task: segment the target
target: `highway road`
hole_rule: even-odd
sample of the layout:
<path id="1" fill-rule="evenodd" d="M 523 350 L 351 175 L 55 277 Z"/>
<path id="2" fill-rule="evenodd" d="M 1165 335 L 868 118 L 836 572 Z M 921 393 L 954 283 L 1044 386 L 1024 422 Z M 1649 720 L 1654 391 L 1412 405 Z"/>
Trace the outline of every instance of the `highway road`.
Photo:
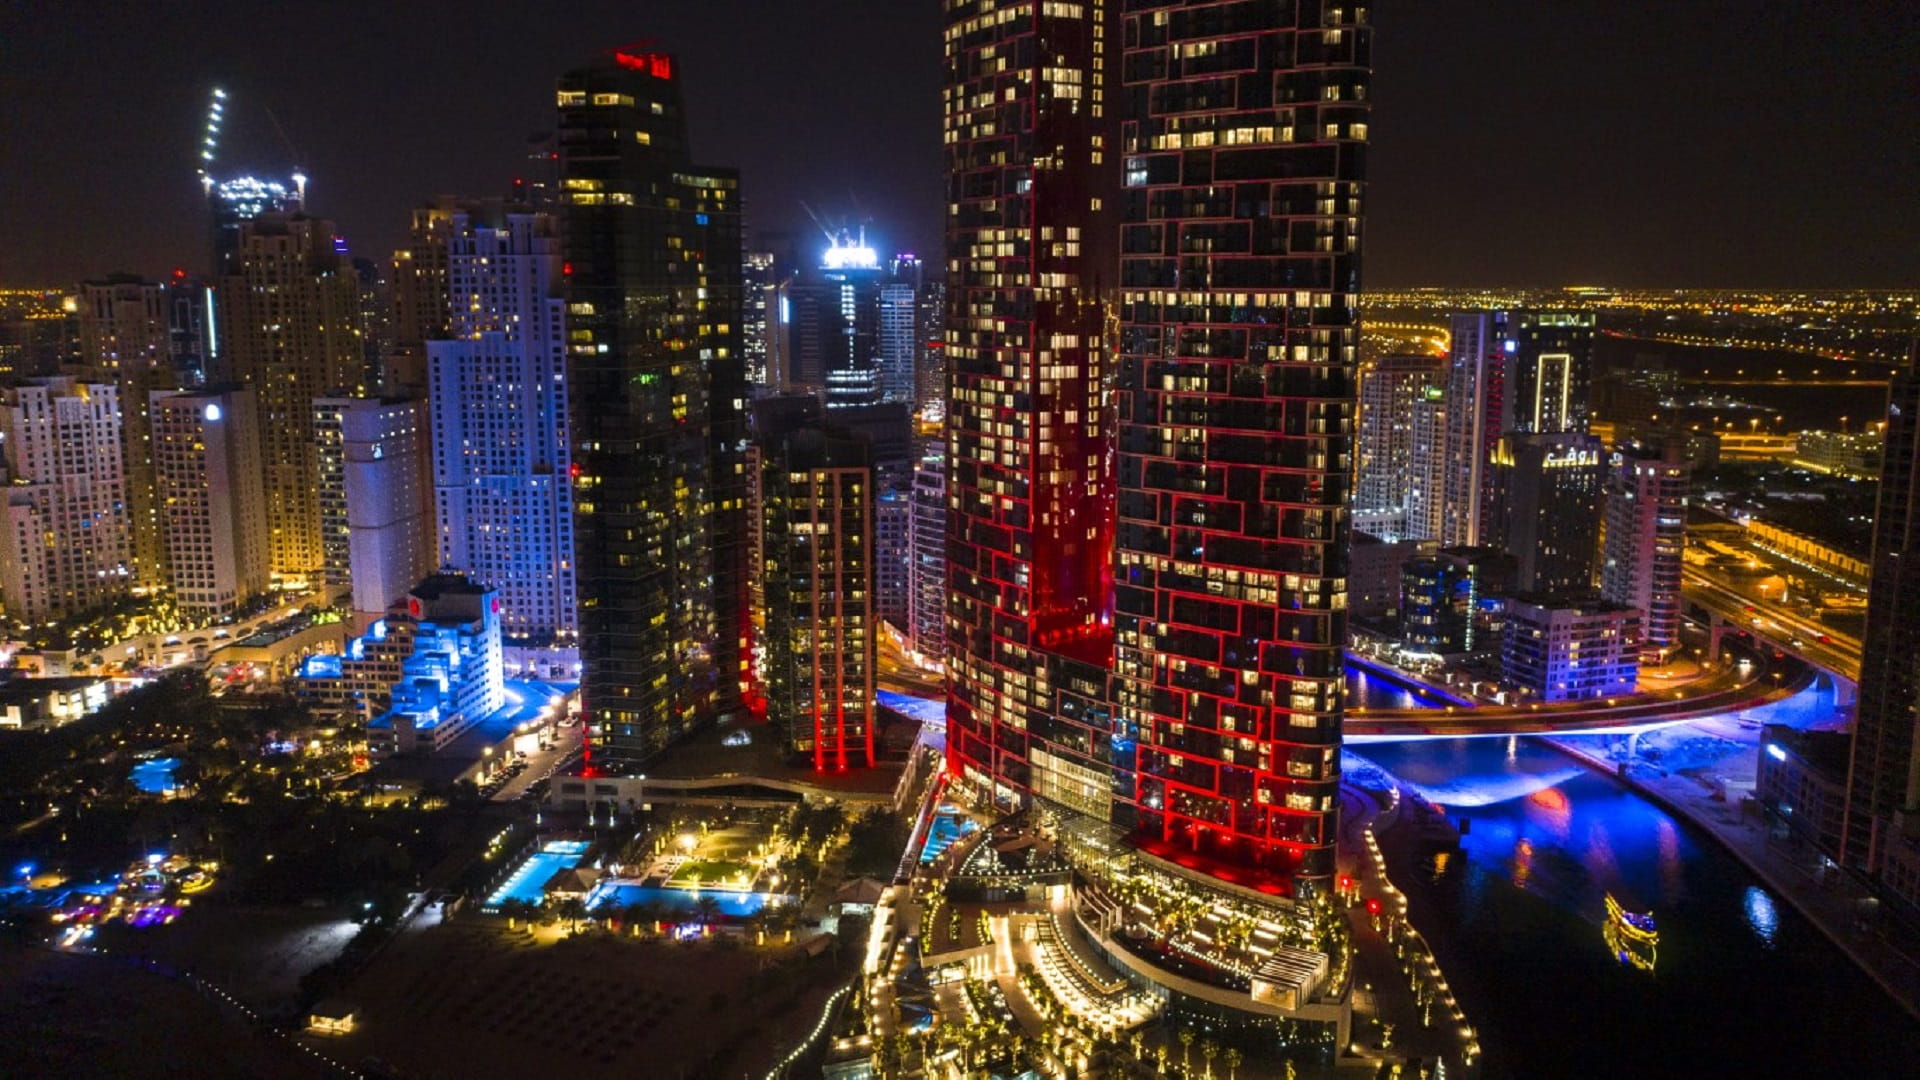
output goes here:
<path id="1" fill-rule="evenodd" d="M 1481 705 L 1472 707 L 1348 710 L 1342 726 L 1346 736 L 1379 737 L 1490 735 L 1566 733 L 1662 725 L 1704 715 L 1751 707 L 1794 694 L 1814 680 L 1815 670 L 1794 660 L 1775 665 L 1756 655 L 1745 667 L 1731 661 L 1682 690 L 1614 699 L 1557 704 Z"/>
<path id="2" fill-rule="evenodd" d="M 1685 599 L 1784 651 L 1788 651 L 1855 681 L 1860 677 L 1861 641 L 1781 604 L 1750 595 L 1725 582 L 1690 567 L 1684 573 L 1683 595 Z"/>

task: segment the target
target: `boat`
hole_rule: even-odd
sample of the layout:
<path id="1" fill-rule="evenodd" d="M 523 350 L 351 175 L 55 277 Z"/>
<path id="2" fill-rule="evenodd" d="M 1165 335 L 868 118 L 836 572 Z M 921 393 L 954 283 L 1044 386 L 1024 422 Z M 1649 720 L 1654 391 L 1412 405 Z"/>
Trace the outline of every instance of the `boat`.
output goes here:
<path id="1" fill-rule="evenodd" d="M 1626 911 L 1612 894 L 1605 896 L 1607 920 L 1603 928 L 1603 937 L 1618 961 L 1645 971 L 1653 971 L 1657 956 L 1658 933 L 1653 914 Z"/>

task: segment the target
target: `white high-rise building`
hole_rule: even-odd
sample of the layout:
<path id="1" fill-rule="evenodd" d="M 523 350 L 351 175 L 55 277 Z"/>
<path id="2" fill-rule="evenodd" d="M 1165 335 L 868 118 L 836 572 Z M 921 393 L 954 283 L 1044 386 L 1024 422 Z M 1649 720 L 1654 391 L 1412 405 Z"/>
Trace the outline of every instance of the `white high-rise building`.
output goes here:
<path id="1" fill-rule="evenodd" d="M 126 595 L 132 587 L 132 545 L 122 455 L 122 419 L 117 387 L 107 383 L 81 382 L 70 377 L 47 377 L 0 389 L 0 499 L 6 533 L 0 537 L 0 599 L 10 617 L 23 621 L 51 620 L 101 607 Z"/>
<path id="2" fill-rule="evenodd" d="M 1440 540 L 1441 546 L 1469 546 L 1483 544 L 1491 531 L 1490 459 L 1503 431 L 1502 407 L 1505 389 L 1505 368 L 1499 342 L 1503 323 L 1495 312 L 1458 313 L 1452 317 L 1449 369 L 1445 395 L 1447 401 Z"/>
<path id="3" fill-rule="evenodd" d="M 251 390 L 236 388 L 153 393 L 149 399 L 157 504 L 160 509 L 174 598 L 182 613 L 198 618 L 214 618 L 233 612 L 244 603 L 266 592 L 269 584 L 269 545 L 262 463 L 255 398 Z"/>
<path id="4" fill-rule="evenodd" d="M 571 646 L 577 627 L 570 436 L 561 244 L 551 215 L 478 205 L 454 214 L 449 240 L 450 340 L 428 343 L 434 485 L 440 563 L 499 591 L 502 636 L 512 646 Z"/>
<path id="5" fill-rule="evenodd" d="M 1444 359 L 1425 355 L 1389 355 L 1363 367 L 1359 383 L 1358 470 L 1353 508 L 1357 516 L 1366 513 L 1405 514 L 1414 485 L 1414 415 L 1416 406 L 1444 377 Z M 1404 521 L 1399 532 L 1412 533 Z"/>
<path id="6" fill-rule="evenodd" d="M 879 348 L 883 402 L 907 402 L 910 407 L 915 400 L 915 363 L 919 342 L 919 314 L 917 304 L 918 287 L 914 282 L 897 280 L 881 286 L 879 294 Z M 911 262 L 913 278 L 918 278 L 918 260 Z M 895 275 L 902 273 L 902 259 L 895 260 Z"/>
<path id="7" fill-rule="evenodd" d="M 1602 595 L 1611 602 L 1638 610 L 1646 648 L 1656 651 L 1677 645 L 1681 608 L 1681 593 L 1690 471 L 1676 453 L 1648 457 L 1624 452 L 1613 457 L 1606 491 L 1605 532 L 1601 578 Z"/>
<path id="8" fill-rule="evenodd" d="M 909 507 L 909 610 L 906 628 L 910 647 L 924 664 L 943 664 L 946 602 L 946 464 L 944 443 L 937 443 L 917 462 Z"/>
<path id="9" fill-rule="evenodd" d="M 314 402 L 316 446 L 319 454 L 323 538 L 329 581 L 351 584 L 353 611 L 379 616 L 436 566 L 434 527 L 428 495 L 431 485 L 426 402 L 413 398 L 320 398 Z"/>
<path id="10" fill-rule="evenodd" d="M 1409 458 L 1404 519 L 1404 538 L 1414 540 L 1438 540 L 1443 529 L 1445 501 L 1447 404 L 1444 388 L 1432 384 L 1414 401 L 1410 416 Z"/>

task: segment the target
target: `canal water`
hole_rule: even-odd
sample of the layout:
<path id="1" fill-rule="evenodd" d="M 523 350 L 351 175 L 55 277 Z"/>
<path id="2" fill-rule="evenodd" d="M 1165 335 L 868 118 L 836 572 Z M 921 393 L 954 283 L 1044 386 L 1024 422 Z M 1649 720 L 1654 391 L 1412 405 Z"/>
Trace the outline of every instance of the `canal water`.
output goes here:
<path id="1" fill-rule="evenodd" d="M 1466 829 L 1456 849 L 1434 830 L 1393 829 L 1383 838 L 1391 874 L 1409 895 L 1414 921 L 1429 937 L 1486 1049 L 1487 1075 L 1503 1077 L 1629 1077 L 1920 1076 L 1920 1027 L 1784 900 L 1775 896 L 1707 837 L 1613 782 L 1528 739 L 1485 738 L 1374 743 L 1347 750 L 1398 779 Z M 1603 942 L 1604 904 L 1610 894 L 1628 911 L 1652 912 L 1659 930 L 1657 962 L 1650 973 L 1620 964 Z"/>

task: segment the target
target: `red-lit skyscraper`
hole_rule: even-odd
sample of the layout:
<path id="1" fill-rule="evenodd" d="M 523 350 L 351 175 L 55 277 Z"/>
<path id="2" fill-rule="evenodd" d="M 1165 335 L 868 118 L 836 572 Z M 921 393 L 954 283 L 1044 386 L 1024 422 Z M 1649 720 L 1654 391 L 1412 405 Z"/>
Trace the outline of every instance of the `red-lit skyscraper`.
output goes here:
<path id="1" fill-rule="evenodd" d="M 1140 845 L 1273 889 L 1332 873 L 1338 788 L 1349 493 L 1353 461 L 1362 188 L 1368 110 L 1369 34 L 1357 7 L 1303 0 L 1211 4 L 1132 1 L 1124 15 L 1124 223 L 1122 245 L 1114 722 L 1139 744 L 1129 805 Z"/>
<path id="2" fill-rule="evenodd" d="M 1054 662 L 1081 662 L 1100 672 L 1111 656 L 1112 456 L 1106 385 L 1111 370 L 1109 316 L 1116 277 L 1117 116 L 1111 98 L 1118 53 L 1114 0 L 1066 4 L 947 0 L 945 138 L 948 158 L 947 413 L 950 766 L 1009 806 L 1034 793 L 1104 798 L 1110 766 L 1098 732 L 1073 725 L 1055 729 Z"/>
<path id="3" fill-rule="evenodd" d="M 949 204 L 949 767 L 1005 805 L 1038 798 L 1111 822 L 1148 850 L 1278 892 L 1332 872 L 1338 758 L 1369 43 L 1358 8 L 1299 0 L 1027 4 L 950 0 L 947 6 Z"/>

